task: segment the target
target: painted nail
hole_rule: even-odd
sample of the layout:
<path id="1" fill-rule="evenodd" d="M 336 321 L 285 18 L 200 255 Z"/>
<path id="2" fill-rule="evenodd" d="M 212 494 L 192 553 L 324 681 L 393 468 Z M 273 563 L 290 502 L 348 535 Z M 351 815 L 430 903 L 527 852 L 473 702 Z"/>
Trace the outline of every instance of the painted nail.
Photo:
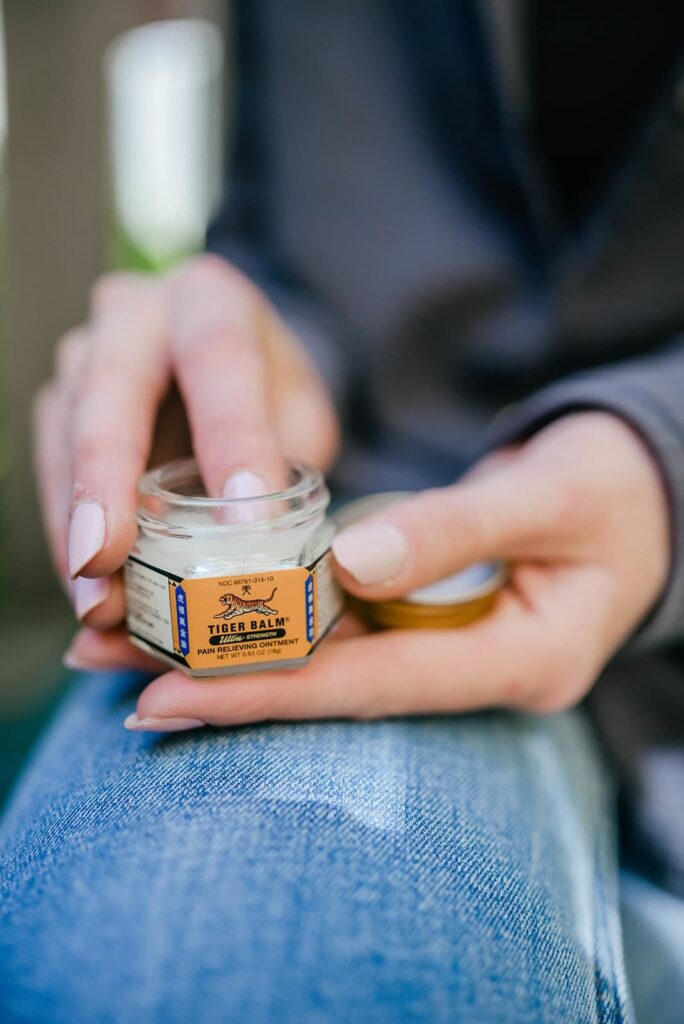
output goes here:
<path id="1" fill-rule="evenodd" d="M 82 620 L 86 615 L 105 600 L 110 591 L 110 584 L 108 578 L 94 578 L 78 577 L 73 583 L 73 595 L 75 611 L 78 618 Z"/>
<path id="2" fill-rule="evenodd" d="M 224 499 L 238 499 L 255 497 L 267 494 L 269 490 L 263 478 L 252 472 L 247 470 L 239 470 L 228 477 L 224 486 L 223 495 Z"/>
<path id="3" fill-rule="evenodd" d="M 70 576 L 73 580 L 80 572 L 104 546 L 106 530 L 106 524 L 104 512 L 101 506 L 95 502 L 87 501 L 76 505 L 72 512 L 69 528 L 68 541 L 68 567 Z"/>
<path id="4" fill-rule="evenodd" d="M 74 670 L 83 670 L 88 667 L 79 659 L 77 655 L 73 653 L 71 649 L 68 649 L 64 654 L 62 658 L 62 662 L 65 667 Z"/>
<path id="5" fill-rule="evenodd" d="M 261 476 L 247 470 L 239 470 L 227 478 L 223 490 L 223 498 L 229 500 L 254 498 L 268 494 L 271 490 Z M 259 520 L 266 509 L 247 502 L 243 505 L 239 504 L 225 508 L 221 519 L 227 523 L 253 522 Z"/>
<path id="6" fill-rule="evenodd" d="M 142 731 L 173 732 L 193 729 L 202 727 L 207 724 L 200 720 L 192 718 L 176 717 L 161 718 L 157 717 L 148 717 L 140 719 L 135 712 L 127 716 L 124 722 L 124 727 L 131 731 Z"/>
<path id="7" fill-rule="evenodd" d="M 335 537 L 332 547 L 335 558 L 341 566 L 363 585 L 377 584 L 389 581 L 397 575 L 405 562 L 408 552 L 408 544 L 405 536 L 397 527 L 385 522 L 378 521 L 355 524 L 345 529 Z"/>

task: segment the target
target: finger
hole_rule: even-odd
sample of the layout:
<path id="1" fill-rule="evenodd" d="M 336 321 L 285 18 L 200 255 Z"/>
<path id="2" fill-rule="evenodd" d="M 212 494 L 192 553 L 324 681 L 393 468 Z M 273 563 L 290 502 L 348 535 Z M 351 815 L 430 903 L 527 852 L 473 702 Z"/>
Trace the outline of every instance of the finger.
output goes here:
<path id="1" fill-rule="evenodd" d="M 80 576 L 71 583 L 71 596 L 77 618 L 88 625 L 101 629 L 109 629 L 121 623 L 125 616 L 125 594 L 122 574 L 118 572 L 107 576 L 91 578 Z"/>
<path id="2" fill-rule="evenodd" d="M 388 506 L 380 512 L 342 530 L 333 541 L 333 551 L 343 585 L 353 593 L 372 599 L 399 596 L 414 588 L 442 579 L 480 561 L 532 558 L 544 558 L 548 553 L 546 541 L 557 536 L 566 516 L 567 484 L 558 481 L 554 475 L 540 471 L 534 460 L 521 455 L 501 460 L 499 465 L 454 485 L 422 492 Z"/>
<path id="3" fill-rule="evenodd" d="M 68 511 L 71 487 L 70 465 L 65 441 L 66 411 L 64 400 L 57 384 L 51 383 L 42 387 L 34 400 L 32 409 L 33 427 L 34 465 L 42 519 L 52 558 L 59 578 L 70 593 L 67 559 L 66 541 L 68 522 Z"/>
<path id="4" fill-rule="evenodd" d="M 159 289 L 154 280 L 127 279 L 108 283 L 106 301 L 100 298 L 91 331 L 92 340 L 86 362 L 77 383 L 71 427 L 73 493 L 68 542 L 69 575 L 104 576 L 122 566 L 136 535 L 135 515 L 138 482 L 147 460 L 157 409 L 167 388 L 170 375 L 165 322 Z"/>
<path id="5" fill-rule="evenodd" d="M 457 713 L 492 707 L 505 707 L 548 714 L 572 706 L 585 694 L 614 650 L 605 625 L 611 618 L 611 576 L 596 569 L 561 568 L 550 572 L 535 565 L 517 571 L 512 584 L 500 595 L 494 616 L 461 630 L 395 631 L 327 642 L 307 666 L 295 672 L 257 673 L 197 684 L 176 671 L 155 679 L 140 695 L 135 716 L 127 720 L 127 728 L 157 730 L 188 728 L 180 723 L 228 725 L 260 721 L 330 718 L 373 718 L 403 715 Z"/>
<path id="6" fill-rule="evenodd" d="M 70 668 L 81 670 L 124 669 L 158 672 L 164 669 L 164 663 L 131 644 L 124 629 L 105 631 L 83 627 L 75 636 L 63 659 L 65 665 Z"/>
<path id="7" fill-rule="evenodd" d="M 81 576 L 72 582 L 68 576 L 66 558 L 67 512 L 71 481 L 70 467 L 66 442 L 68 397 L 85 359 L 85 332 L 73 331 L 60 343 L 56 359 L 57 371 L 57 382 L 44 386 L 33 403 L 35 458 L 44 522 L 55 564 L 79 619 L 103 628 L 110 627 L 121 621 L 124 615 L 125 605 L 122 580 L 119 576 L 90 579 Z"/>
<path id="8" fill-rule="evenodd" d="M 34 399 L 32 410 L 34 463 L 43 522 L 51 553 L 59 578 L 70 598 L 73 597 L 67 567 L 67 537 L 71 491 L 71 470 L 68 423 L 75 383 L 85 362 L 87 350 L 87 333 L 79 328 L 67 333 L 55 347 L 55 376 L 52 381 L 42 387 Z"/>
<path id="9" fill-rule="evenodd" d="M 369 627 L 356 614 L 351 611 L 346 611 L 333 628 L 331 634 L 337 640 L 361 636 L 365 635 L 369 633 Z"/>
<path id="10" fill-rule="evenodd" d="M 159 723 L 148 727 L 163 730 L 165 719 L 191 719 L 216 726 L 273 719 L 358 718 L 464 711 L 495 705 L 521 705 L 534 691 L 547 659 L 540 657 L 540 641 L 544 636 L 521 601 L 511 592 L 502 598 L 497 617 L 463 630 L 396 631 L 331 641 L 324 645 L 307 666 L 295 672 L 257 673 L 197 684 L 177 671 L 161 676 L 143 691 L 138 702 L 137 719 Z M 138 727 L 135 719 L 128 727 Z"/>
<path id="11" fill-rule="evenodd" d="M 265 334 L 267 319 L 266 305 L 258 291 L 237 271 L 215 257 L 204 257 L 195 261 L 169 283 L 174 370 L 187 408 L 194 448 L 208 492 L 213 496 L 244 498 L 272 492 L 286 486 L 287 474 L 275 429 L 269 391 Z"/>
<path id="12" fill-rule="evenodd" d="M 338 419 L 327 388 L 311 364 L 302 346 L 273 310 L 269 309 L 266 318 L 266 344 L 269 367 L 270 401 L 273 409 L 280 450 L 295 461 L 324 471 L 328 469 L 336 457 L 341 441 Z"/>
<path id="13" fill-rule="evenodd" d="M 497 471 L 508 465 L 515 459 L 519 452 L 519 447 L 510 446 L 498 449 L 480 459 L 475 463 L 459 478 L 459 482 L 471 482 L 474 480 L 480 479 Z"/>
<path id="14" fill-rule="evenodd" d="M 56 347 L 55 354 L 55 375 L 60 384 L 68 385 L 77 379 L 85 362 L 89 347 L 89 336 L 86 328 L 80 327 L 69 331 L 61 338 Z"/>

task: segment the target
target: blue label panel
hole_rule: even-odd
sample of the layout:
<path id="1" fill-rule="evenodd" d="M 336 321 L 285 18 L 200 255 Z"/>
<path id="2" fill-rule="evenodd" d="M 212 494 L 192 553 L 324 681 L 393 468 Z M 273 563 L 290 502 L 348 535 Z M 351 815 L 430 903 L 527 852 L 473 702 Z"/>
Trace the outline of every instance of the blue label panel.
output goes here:
<path id="1" fill-rule="evenodd" d="M 314 629 L 315 625 L 314 616 L 314 583 L 313 576 L 309 575 L 306 581 L 305 586 L 306 618 L 307 640 L 312 644 L 314 639 Z"/>
<path id="2" fill-rule="evenodd" d="M 186 656 L 189 652 L 189 639 L 187 615 L 187 605 L 186 594 L 182 586 L 178 586 L 175 591 L 175 595 L 177 622 L 178 630 L 179 646 L 181 653 Z"/>

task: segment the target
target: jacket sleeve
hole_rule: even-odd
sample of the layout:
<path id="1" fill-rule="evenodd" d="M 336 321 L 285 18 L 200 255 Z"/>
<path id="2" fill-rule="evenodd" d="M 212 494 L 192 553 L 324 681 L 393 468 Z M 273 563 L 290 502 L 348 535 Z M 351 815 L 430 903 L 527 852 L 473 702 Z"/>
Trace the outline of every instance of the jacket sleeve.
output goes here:
<path id="1" fill-rule="evenodd" d="M 340 407 L 343 403 L 347 388 L 347 377 L 341 344 L 345 328 L 338 314 L 279 261 L 274 228 L 269 216 L 272 207 L 274 163 L 269 157 L 268 72 L 262 17 L 263 5 L 250 2 L 234 4 L 233 26 L 235 72 L 231 106 L 234 111 L 225 168 L 221 204 L 207 232 L 206 248 L 231 262 L 245 273 L 265 292 L 287 324 L 300 339 Z"/>
<path id="2" fill-rule="evenodd" d="M 520 403 L 503 410 L 493 423 L 488 448 L 528 436 L 559 416 L 582 410 L 599 409 L 613 413 L 631 425 L 649 448 L 661 471 L 670 507 L 673 560 L 669 579 L 662 597 L 634 638 L 633 645 L 639 649 L 684 639 L 684 338 L 656 354 L 596 371 L 585 372 L 553 384 Z"/>

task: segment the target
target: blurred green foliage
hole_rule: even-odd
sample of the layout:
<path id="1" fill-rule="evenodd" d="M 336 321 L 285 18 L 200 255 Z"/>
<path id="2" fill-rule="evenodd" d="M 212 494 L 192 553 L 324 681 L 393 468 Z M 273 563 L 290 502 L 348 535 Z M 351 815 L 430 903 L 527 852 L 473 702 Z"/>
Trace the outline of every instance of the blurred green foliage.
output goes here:
<path id="1" fill-rule="evenodd" d="M 114 216 L 110 217 L 110 239 L 108 249 L 108 265 L 111 270 L 129 270 L 143 272 L 161 272 L 168 269 L 193 254 L 189 251 L 175 254 L 162 260 L 156 260 L 147 254 L 131 240 Z"/>

